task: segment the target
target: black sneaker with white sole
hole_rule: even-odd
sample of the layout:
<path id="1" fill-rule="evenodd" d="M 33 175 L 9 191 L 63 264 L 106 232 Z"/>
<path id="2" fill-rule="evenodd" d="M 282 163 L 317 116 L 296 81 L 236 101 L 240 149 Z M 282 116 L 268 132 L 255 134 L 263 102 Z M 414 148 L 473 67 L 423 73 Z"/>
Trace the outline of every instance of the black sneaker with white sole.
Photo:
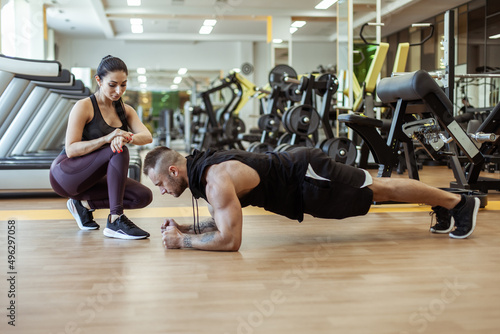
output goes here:
<path id="1" fill-rule="evenodd" d="M 451 210 L 451 214 L 455 221 L 455 230 L 449 233 L 449 237 L 461 239 L 466 238 L 471 235 L 475 228 L 476 224 L 476 220 L 478 211 L 480 207 L 480 199 L 473 196 L 461 195 L 465 197 L 465 203 L 459 208 L 455 208 Z"/>
<path id="2" fill-rule="evenodd" d="M 92 230 L 99 229 L 100 226 L 94 221 L 92 212 L 95 210 L 90 210 L 84 207 L 79 200 L 69 199 L 67 202 L 67 207 L 68 209 L 75 219 L 80 229 L 85 230 Z"/>
<path id="3" fill-rule="evenodd" d="M 453 229 L 455 224 L 454 219 L 451 215 L 449 210 L 443 207 L 439 206 L 431 207 L 432 211 L 430 214 L 431 216 L 435 216 L 436 220 L 436 223 L 430 227 L 430 232 L 434 233 L 438 233 L 442 234 L 451 232 Z M 435 220 L 431 219 L 431 224 Z"/>
<path id="4" fill-rule="evenodd" d="M 141 239 L 149 237 L 150 235 L 149 233 L 143 230 L 138 227 L 123 214 L 122 213 L 115 221 L 111 223 L 110 221 L 111 215 L 109 215 L 107 221 L 107 225 L 103 232 L 104 235 L 111 238 L 128 239 L 126 240 L 135 239 Z"/>

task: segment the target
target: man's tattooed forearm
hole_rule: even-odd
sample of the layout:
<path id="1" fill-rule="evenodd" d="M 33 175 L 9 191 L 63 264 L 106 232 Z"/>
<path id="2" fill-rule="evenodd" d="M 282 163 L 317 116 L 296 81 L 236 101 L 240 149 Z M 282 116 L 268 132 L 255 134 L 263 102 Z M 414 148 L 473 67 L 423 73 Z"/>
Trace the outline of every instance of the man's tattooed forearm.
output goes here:
<path id="1" fill-rule="evenodd" d="M 190 228 L 189 232 L 192 233 L 203 233 L 207 232 L 216 231 L 218 230 L 214 220 L 213 218 L 209 218 L 209 219 L 203 221 L 199 223 L 199 226 L 194 224 L 190 226 Z"/>
<path id="2" fill-rule="evenodd" d="M 214 240 L 215 236 L 216 233 L 214 232 L 203 233 L 201 241 L 206 243 L 208 242 L 212 242 Z"/>
<path id="3" fill-rule="evenodd" d="M 203 233 L 201 236 L 201 240 L 199 240 L 203 243 L 208 243 L 213 241 L 215 237 L 216 232 L 206 232 L 208 233 Z M 184 235 L 183 242 L 183 248 L 192 248 L 192 237 L 194 237 L 194 236 L 187 234 L 188 235 Z"/>
<path id="4" fill-rule="evenodd" d="M 191 237 L 190 235 L 185 235 L 183 241 L 183 247 L 186 248 L 192 248 L 192 244 Z"/>
<path id="5" fill-rule="evenodd" d="M 203 234 L 204 231 L 205 232 L 214 231 L 218 230 L 214 219 L 212 218 L 210 218 L 200 223 L 200 228 Z"/>

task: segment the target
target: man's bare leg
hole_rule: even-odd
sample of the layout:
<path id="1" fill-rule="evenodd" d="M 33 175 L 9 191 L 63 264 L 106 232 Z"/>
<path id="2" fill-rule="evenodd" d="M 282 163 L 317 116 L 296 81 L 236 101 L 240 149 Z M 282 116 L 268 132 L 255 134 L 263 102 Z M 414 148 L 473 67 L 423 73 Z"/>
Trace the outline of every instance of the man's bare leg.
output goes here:
<path id="1" fill-rule="evenodd" d="M 454 208 L 461 200 L 461 195 L 442 190 L 413 179 L 393 178 L 373 178 L 373 183 L 369 187 L 373 192 L 373 199 L 375 202 L 394 201 L 409 203 L 421 203 L 433 206 L 440 206 L 450 210 Z"/>

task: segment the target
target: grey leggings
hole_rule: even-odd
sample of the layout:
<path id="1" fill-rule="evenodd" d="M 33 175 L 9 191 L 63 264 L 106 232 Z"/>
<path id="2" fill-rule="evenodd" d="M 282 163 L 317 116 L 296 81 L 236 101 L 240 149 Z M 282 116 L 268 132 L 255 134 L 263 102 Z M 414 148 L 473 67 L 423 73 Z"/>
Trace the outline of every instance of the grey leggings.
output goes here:
<path id="1" fill-rule="evenodd" d="M 128 148 L 124 146 L 122 153 L 113 153 L 109 144 L 84 156 L 69 158 L 63 153 L 58 156 L 52 164 L 50 171 L 50 182 L 55 192 L 62 196 L 78 200 L 87 200 L 92 209 L 100 209 L 109 208 L 111 214 L 121 215 L 124 209 L 131 209 L 142 208 L 150 204 L 152 200 L 152 193 L 149 188 L 134 180 L 127 177 L 129 162 L 129 155 Z"/>

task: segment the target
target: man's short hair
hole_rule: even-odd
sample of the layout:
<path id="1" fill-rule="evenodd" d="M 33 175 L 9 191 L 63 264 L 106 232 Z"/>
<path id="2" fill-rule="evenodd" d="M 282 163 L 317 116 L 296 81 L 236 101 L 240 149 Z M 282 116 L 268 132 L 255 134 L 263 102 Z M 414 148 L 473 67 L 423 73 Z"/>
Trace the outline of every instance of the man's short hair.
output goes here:
<path id="1" fill-rule="evenodd" d="M 152 169 L 159 173 L 164 174 L 168 174 L 168 167 L 179 163 L 182 157 L 178 152 L 167 147 L 159 146 L 148 152 L 145 158 L 143 167 L 143 171 L 145 175 L 149 175 L 149 170 Z"/>

